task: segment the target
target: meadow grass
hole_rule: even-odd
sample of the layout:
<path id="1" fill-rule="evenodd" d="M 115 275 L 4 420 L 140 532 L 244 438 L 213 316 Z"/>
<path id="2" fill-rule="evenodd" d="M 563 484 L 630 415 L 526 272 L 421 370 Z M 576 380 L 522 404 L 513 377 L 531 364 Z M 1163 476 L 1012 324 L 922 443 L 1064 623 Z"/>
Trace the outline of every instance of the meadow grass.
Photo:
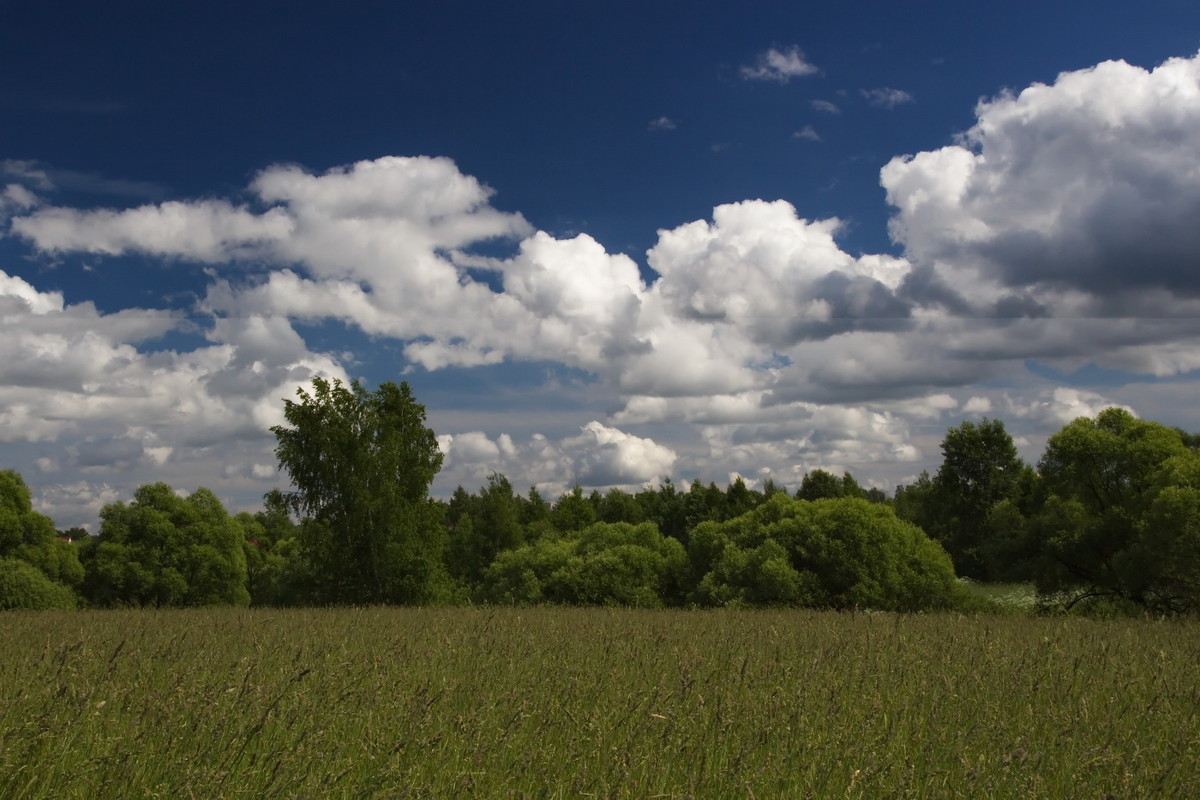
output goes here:
<path id="1" fill-rule="evenodd" d="M 0 798 L 778 798 L 1192 798 L 1200 785 L 1200 626 L 1196 623 L 938 615 L 843 614 L 794 611 L 657 611 L 539 608 L 471 609 L 218 610 L 7 613 L 0 618 Z"/>

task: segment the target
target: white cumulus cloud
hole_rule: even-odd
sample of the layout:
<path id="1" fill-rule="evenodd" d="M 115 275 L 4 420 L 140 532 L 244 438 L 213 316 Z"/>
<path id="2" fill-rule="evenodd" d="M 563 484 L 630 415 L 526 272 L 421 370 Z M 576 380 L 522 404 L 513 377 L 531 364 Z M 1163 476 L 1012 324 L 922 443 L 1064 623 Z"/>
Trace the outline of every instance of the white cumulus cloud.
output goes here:
<path id="1" fill-rule="evenodd" d="M 771 48 L 759 55 L 753 65 L 743 66 L 740 73 L 744 80 L 766 80 L 787 83 L 791 78 L 807 76 L 818 73 L 819 69 L 807 61 L 799 47 L 792 46 L 782 50 Z"/>

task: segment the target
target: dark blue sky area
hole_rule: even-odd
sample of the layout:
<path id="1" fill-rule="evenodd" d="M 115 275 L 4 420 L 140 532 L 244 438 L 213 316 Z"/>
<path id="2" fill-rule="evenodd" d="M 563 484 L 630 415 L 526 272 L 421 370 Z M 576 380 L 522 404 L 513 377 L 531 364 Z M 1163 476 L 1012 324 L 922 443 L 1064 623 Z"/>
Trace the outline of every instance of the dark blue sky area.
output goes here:
<path id="1" fill-rule="evenodd" d="M 1150 67 L 1170 55 L 1190 55 L 1200 44 L 1200 5 L 1185 2 L 1060 4 L 946 2 L 821 4 L 768 2 L 550 3 L 82 3 L 0 2 L 0 118 L 0 154 L 78 173 L 58 182 L 91 195 L 57 196 L 58 203 L 124 205 L 166 197 L 235 196 L 261 167 L 288 160 L 315 170 L 387 154 L 448 156 L 498 192 L 495 203 L 558 235 L 587 231 L 611 249 L 642 257 L 657 229 L 708 216 L 713 205 L 750 198 L 787 199 L 806 217 L 840 216 L 850 223 L 842 238 L 850 251 L 879 251 L 888 247 L 878 170 L 891 156 L 940 146 L 971 123 L 977 98 L 1117 56 Z M 772 46 L 798 46 L 821 73 L 780 83 L 742 81 L 738 70 Z M 883 86 L 906 90 L 915 100 L 890 111 L 872 107 L 860 92 Z M 840 116 L 815 111 L 812 99 L 835 103 Z M 649 122 L 665 115 L 676 129 L 648 131 Z M 822 137 L 820 142 L 793 137 L 808 124 Z"/>

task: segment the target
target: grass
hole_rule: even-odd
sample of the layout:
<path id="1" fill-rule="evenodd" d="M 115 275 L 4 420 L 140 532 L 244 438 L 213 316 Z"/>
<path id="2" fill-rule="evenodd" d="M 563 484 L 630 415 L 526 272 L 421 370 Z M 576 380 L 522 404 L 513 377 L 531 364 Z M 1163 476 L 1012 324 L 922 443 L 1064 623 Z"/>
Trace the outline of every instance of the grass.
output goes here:
<path id="1" fill-rule="evenodd" d="M 762 611 L 689 612 L 540 608 L 504 609 L 233 610 L 9 613 L 0 618 L 0 798 L 660 798 L 1140 798 L 1194 797 L 1200 772 L 1200 634 L 1197 623 Z"/>
<path id="2" fill-rule="evenodd" d="M 1027 614 L 1038 608 L 1038 597 L 1035 587 L 1029 583 L 981 583 L 960 577 L 960 580 L 974 598 L 983 602 L 993 613 L 1004 614 Z"/>

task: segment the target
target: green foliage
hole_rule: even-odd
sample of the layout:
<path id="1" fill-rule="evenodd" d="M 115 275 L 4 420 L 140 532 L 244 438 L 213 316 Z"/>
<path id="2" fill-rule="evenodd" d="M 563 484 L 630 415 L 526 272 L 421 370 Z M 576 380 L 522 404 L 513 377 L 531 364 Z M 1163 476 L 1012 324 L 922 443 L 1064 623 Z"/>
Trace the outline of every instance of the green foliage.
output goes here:
<path id="1" fill-rule="evenodd" d="M 796 494 L 797 499 L 812 501 L 822 499 L 848 497 L 866 497 L 866 493 L 849 472 L 845 472 L 840 478 L 822 469 L 815 469 L 805 475 Z"/>
<path id="2" fill-rule="evenodd" d="M 1028 469 L 1019 456 L 1015 445 L 1001 420 L 985 418 L 978 424 L 967 421 L 949 429 L 942 443 L 943 462 L 931 482 L 930 505 L 923 514 L 927 532 L 946 547 L 959 574 L 978 580 L 1002 580 L 1014 578 L 1014 566 L 1019 563 L 1024 540 L 1015 535 L 1024 529 L 1024 518 L 1017 503 L 1026 484 Z M 994 511 L 996 506 L 1006 502 L 1010 504 L 1000 511 Z M 1002 522 L 1010 527 L 1002 530 L 995 527 Z"/>
<path id="3" fill-rule="evenodd" d="M 597 505 L 597 516 L 599 521 L 609 523 L 625 522 L 635 524 L 642 522 L 645 514 L 644 510 L 635 497 L 627 492 L 614 488 L 605 493 Z"/>
<path id="4" fill-rule="evenodd" d="M 559 538 L 547 538 L 526 546 L 500 553 L 485 573 L 485 598 L 492 602 L 528 604 L 547 602 L 577 605 L 622 605 L 653 607 L 678 601 L 687 563 L 686 553 L 678 541 L 663 536 L 653 524 L 595 523 L 582 531 Z"/>
<path id="5" fill-rule="evenodd" d="M 384 383 L 371 393 L 355 381 L 349 386 L 315 377 L 312 394 L 298 389 L 299 402 L 286 401 L 284 414 L 289 425 L 272 428 L 277 440 L 276 455 L 296 490 L 286 495 L 287 506 L 303 517 L 297 539 L 316 581 L 316 598 L 322 602 L 355 604 L 434 602 L 448 597 L 449 581 L 443 561 L 445 538 L 443 507 L 428 500 L 428 489 L 443 460 L 433 431 L 425 426 L 425 407 L 416 402 L 407 383 Z"/>
<path id="6" fill-rule="evenodd" d="M 594 506 L 584 497 L 582 487 L 576 484 L 571 491 L 563 495 L 554 506 L 550 514 L 550 521 L 556 530 L 567 533 L 580 531 L 596 521 L 596 511 Z"/>
<path id="7" fill-rule="evenodd" d="M 310 599 L 313 580 L 307 569 L 307 564 L 300 556 L 297 529 L 288 512 L 283 493 L 276 488 L 264 496 L 264 510 L 251 514 L 242 511 L 236 518 L 243 531 L 247 568 L 246 588 L 253 606 L 273 606 L 298 604 Z"/>
<path id="8" fill-rule="evenodd" d="M 897 518 L 890 508 L 859 498 L 824 499 L 812 502 L 790 499 L 777 493 L 754 511 L 724 523 L 704 523 L 693 530 L 689 551 L 697 587 L 692 598 L 701 605 L 795 605 L 839 609 L 862 608 L 908 611 L 953 607 L 962 596 L 947 554 L 916 527 Z"/>
<path id="9" fill-rule="evenodd" d="M 30 492 L 21 475 L 14 470 L 2 470 L 0 474 L 0 558 L 16 559 L 30 565 L 52 584 L 63 589 L 72 597 L 71 604 L 75 604 L 73 591 L 82 583 L 84 573 L 75 544 L 60 538 L 50 518 L 33 510 Z M 9 583 L 5 602 L 19 604 L 8 607 L 44 607 L 20 605 L 11 592 L 26 584 L 41 597 L 45 594 L 38 581 L 29 584 L 22 569 Z M 57 588 L 49 591 L 56 596 L 61 594 Z M 43 601 L 31 598 L 30 603 L 39 603 Z M 45 607 L 64 607 L 59 604 Z"/>
<path id="10" fill-rule="evenodd" d="M 17 558 L 0 557 L 0 610 L 26 609 L 35 610 L 60 609 L 72 609 L 77 607 L 78 599 L 74 592 L 66 586 L 50 579 L 45 573 L 26 561 Z"/>
<path id="11" fill-rule="evenodd" d="M 116 503 L 102 509 L 100 534 L 85 545 L 80 554 L 85 567 L 84 596 L 93 604 L 104 606 L 165 606 L 246 605 L 251 600 L 245 587 L 247 572 L 243 530 L 212 492 L 202 487 L 188 497 L 180 497 L 164 482 L 140 486 L 130 504 Z"/>
<path id="12" fill-rule="evenodd" d="M 1043 545 L 1037 584 L 1044 596 L 1066 596 L 1068 608 L 1081 601 L 1103 600 L 1114 607 L 1127 606 L 1166 614 L 1200 610 L 1200 494 L 1196 488 L 1200 470 L 1200 453 L 1186 445 L 1178 431 L 1156 423 L 1138 420 L 1124 410 L 1111 408 L 1092 418 L 1078 418 L 1051 437 L 1039 468 L 1049 496 L 1032 526 Z"/>
<path id="13" fill-rule="evenodd" d="M 481 488 L 478 498 L 469 496 L 459 488 L 451 502 L 455 517 L 451 525 L 447 549 L 447 564 L 451 575 L 472 588 L 479 584 L 486 569 L 500 552 L 520 546 L 525 541 L 525 529 L 521 522 L 521 503 L 508 479 L 496 472 L 489 476 L 487 486 Z"/>

